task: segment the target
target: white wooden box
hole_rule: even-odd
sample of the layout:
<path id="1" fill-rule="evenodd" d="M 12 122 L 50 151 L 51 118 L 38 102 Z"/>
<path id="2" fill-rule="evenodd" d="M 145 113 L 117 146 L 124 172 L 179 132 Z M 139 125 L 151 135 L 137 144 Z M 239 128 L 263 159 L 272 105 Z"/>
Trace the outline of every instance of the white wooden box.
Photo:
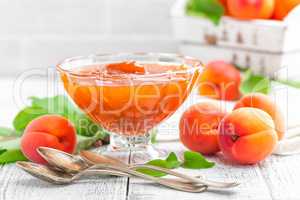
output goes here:
<path id="1" fill-rule="evenodd" d="M 269 20 L 239 20 L 226 16 L 222 17 L 219 25 L 217 26 L 207 19 L 198 17 L 187 16 L 185 13 L 186 0 L 177 0 L 172 8 L 171 13 L 174 32 L 174 37 L 179 41 L 181 53 L 200 58 L 204 63 L 212 60 L 219 59 L 228 61 L 245 68 L 251 67 L 255 73 L 259 73 L 273 77 L 280 77 L 281 79 L 294 78 L 300 75 L 300 6 L 296 7 L 283 21 Z"/>

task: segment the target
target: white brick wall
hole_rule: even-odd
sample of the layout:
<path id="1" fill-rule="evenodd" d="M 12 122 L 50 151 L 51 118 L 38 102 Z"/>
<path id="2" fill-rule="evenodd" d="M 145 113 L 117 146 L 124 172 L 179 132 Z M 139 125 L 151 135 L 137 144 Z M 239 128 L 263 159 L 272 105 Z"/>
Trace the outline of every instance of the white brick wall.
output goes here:
<path id="1" fill-rule="evenodd" d="M 29 68 L 44 67 L 52 66 L 64 58 L 71 56 L 83 55 L 98 52 L 142 51 L 146 51 L 177 52 L 177 46 L 171 35 L 171 26 L 169 14 L 170 7 L 175 0 L 63 0 L 0 0 L 0 58 L 1 62 L 0 71 L 0 75 L 15 75 Z"/>

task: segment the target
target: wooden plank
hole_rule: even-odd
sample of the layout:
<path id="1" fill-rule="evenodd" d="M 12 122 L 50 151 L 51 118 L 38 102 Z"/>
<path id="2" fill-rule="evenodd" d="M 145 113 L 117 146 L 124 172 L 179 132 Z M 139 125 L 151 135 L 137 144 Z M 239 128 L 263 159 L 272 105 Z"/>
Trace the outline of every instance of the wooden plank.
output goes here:
<path id="1" fill-rule="evenodd" d="M 272 198 L 276 200 L 279 199 L 300 199 L 300 191 L 298 188 L 300 181 L 300 155 L 295 155 L 293 156 L 272 156 L 265 161 L 259 164 L 260 169 L 263 176 L 269 188 Z M 299 94 L 299 89 L 283 86 L 279 85 L 274 92 L 276 95 L 276 102 L 281 108 L 285 116 L 286 122 L 289 130 L 286 132 L 286 136 L 290 136 L 299 134 L 299 130 L 296 128 L 300 123 L 298 118 L 300 109 L 299 104 L 300 97 Z M 296 130 L 293 132 L 293 128 Z"/>
<path id="2" fill-rule="evenodd" d="M 81 199 L 120 200 L 126 200 L 128 177 L 121 178 L 113 177 L 95 177 L 91 179 L 87 180 L 81 180 L 75 183 L 68 185 L 55 185 L 48 183 L 42 181 L 35 178 L 18 168 L 13 164 L 3 166 L 0 170 L 0 200 L 18 200 L 22 199 L 39 200 L 68 200 Z M 124 155 L 124 161 L 128 162 L 128 154 L 126 159 Z"/>
<path id="3" fill-rule="evenodd" d="M 287 157 L 279 156 L 272 156 L 264 162 L 259 165 L 262 174 L 270 190 L 271 195 L 274 200 L 285 199 L 300 199 L 300 192 L 299 188 L 300 178 L 300 155 L 295 155 L 293 156 L 285 156 Z"/>
<path id="4" fill-rule="evenodd" d="M 229 200 L 238 199 L 261 199 L 266 200 L 271 199 L 268 188 L 258 166 L 242 166 L 234 165 L 226 161 L 220 156 L 216 157 L 210 157 L 209 159 L 216 162 L 216 166 L 214 168 L 202 170 L 192 170 L 180 169 L 179 171 L 192 175 L 204 175 L 213 180 L 235 180 L 242 183 L 239 187 L 229 190 L 215 191 L 217 190 L 209 190 L 206 192 L 198 194 L 177 191 L 160 186 L 135 178 L 131 178 L 129 182 L 129 188 L 128 195 L 129 199 L 143 199 L 160 200 L 164 198 L 168 198 L 184 200 L 203 199 L 207 200 L 212 199 L 212 200 L 219 199 L 231 199 Z M 184 147 L 178 143 L 170 143 L 166 144 L 161 144 L 160 147 L 167 148 L 168 151 L 174 151 L 180 156 L 184 150 Z M 132 153 L 132 160 L 136 156 Z"/>

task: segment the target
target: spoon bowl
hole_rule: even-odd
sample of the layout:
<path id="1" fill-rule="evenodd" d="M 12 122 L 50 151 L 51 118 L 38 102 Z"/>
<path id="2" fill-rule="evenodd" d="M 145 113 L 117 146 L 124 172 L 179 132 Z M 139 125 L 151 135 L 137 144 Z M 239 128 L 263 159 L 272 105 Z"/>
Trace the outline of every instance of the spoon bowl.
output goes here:
<path id="1" fill-rule="evenodd" d="M 80 157 L 58 150 L 52 148 L 44 147 L 39 147 L 37 150 L 38 152 L 50 165 L 60 169 L 68 173 L 77 173 L 86 169 L 90 166 L 87 162 Z"/>
<path id="2" fill-rule="evenodd" d="M 113 170 L 102 169 L 88 170 L 84 170 L 76 174 L 72 174 L 64 173 L 60 171 L 57 171 L 51 167 L 50 167 L 43 165 L 30 162 L 22 161 L 17 161 L 16 165 L 31 175 L 37 178 L 53 184 L 69 184 L 80 178 L 85 175 L 106 175 L 104 176 L 110 175 L 123 177 L 126 176 L 130 176 L 126 173 L 120 172 Z"/>
<path id="3" fill-rule="evenodd" d="M 69 183 L 69 179 L 73 178 L 72 177 L 71 175 L 57 171 L 54 170 L 47 166 L 30 162 L 23 161 L 19 161 L 15 164 L 19 167 L 31 175 L 39 179 L 55 184 L 64 184 Z"/>

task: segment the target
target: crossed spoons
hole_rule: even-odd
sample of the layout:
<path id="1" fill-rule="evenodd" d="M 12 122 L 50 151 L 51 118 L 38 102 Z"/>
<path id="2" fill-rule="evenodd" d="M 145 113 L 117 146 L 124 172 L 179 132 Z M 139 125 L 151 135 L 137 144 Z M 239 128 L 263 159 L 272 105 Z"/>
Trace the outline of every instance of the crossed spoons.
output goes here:
<path id="1" fill-rule="evenodd" d="M 54 149 L 46 147 L 41 147 L 36 151 L 48 162 L 48 166 L 38 164 L 30 162 L 21 161 L 17 162 L 17 166 L 33 176 L 39 179 L 55 184 L 69 184 L 84 177 L 88 176 L 103 175 L 107 176 L 108 175 L 124 177 L 138 177 L 174 189 L 187 192 L 192 192 L 197 193 L 205 191 L 207 188 L 224 189 L 235 187 L 240 184 L 236 182 L 223 182 L 208 180 L 202 176 L 194 177 L 167 169 L 144 164 L 129 165 L 115 158 L 94 153 L 90 151 L 82 151 L 79 156 L 70 154 Z M 176 177 L 172 179 L 166 178 L 160 178 L 147 175 L 135 170 L 139 168 L 142 168 L 160 171 L 169 175 Z"/>

